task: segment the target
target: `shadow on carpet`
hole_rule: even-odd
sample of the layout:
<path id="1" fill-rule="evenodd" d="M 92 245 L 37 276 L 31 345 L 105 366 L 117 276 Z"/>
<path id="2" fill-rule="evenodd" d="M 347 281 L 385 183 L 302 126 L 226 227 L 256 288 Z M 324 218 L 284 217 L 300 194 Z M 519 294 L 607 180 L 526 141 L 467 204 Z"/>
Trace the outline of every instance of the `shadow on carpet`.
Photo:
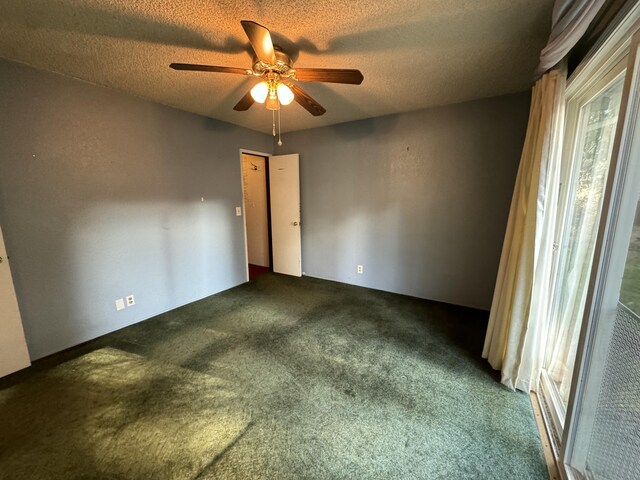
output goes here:
<path id="1" fill-rule="evenodd" d="M 26 381 L 0 392 L 0 478 L 16 480 L 86 478 L 117 479 L 182 479 L 193 478 L 218 459 L 250 425 L 250 414 L 238 406 L 238 400 L 226 382 L 218 378 L 143 358 L 137 355 L 110 348 L 103 348 L 36 375 Z"/>

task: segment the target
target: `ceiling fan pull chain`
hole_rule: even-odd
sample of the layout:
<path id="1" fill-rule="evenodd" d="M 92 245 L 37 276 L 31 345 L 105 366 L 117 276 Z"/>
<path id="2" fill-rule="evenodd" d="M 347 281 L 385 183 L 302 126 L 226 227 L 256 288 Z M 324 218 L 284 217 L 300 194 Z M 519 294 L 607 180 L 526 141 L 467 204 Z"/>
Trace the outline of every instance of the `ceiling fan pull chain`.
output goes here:
<path id="1" fill-rule="evenodd" d="M 275 112 L 276 111 L 272 110 L 272 134 L 275 138 L 276 134 L 275 115 Z"/>
<path id="2" fill-rule="evenodd" d="M 281 110 L 279 108 L 278 110 L 278 146 L 282 146 L 281 133 L 281 113 L 280 115 Z"/>

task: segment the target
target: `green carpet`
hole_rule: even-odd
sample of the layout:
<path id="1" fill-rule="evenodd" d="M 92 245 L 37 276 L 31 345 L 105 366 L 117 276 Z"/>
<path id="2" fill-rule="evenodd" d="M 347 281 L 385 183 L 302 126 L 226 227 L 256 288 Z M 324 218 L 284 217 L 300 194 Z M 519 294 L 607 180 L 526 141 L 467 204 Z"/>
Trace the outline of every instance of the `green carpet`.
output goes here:
<path id="1" fill-rule="evenodd" d="M 149 361 L 137 355 L 107 348 L 100 349 L 35 376 L 0 393 L 0 477 L 10 479 L 131 478 L 193 478 L 242 434 L 249 424 L 250 416 L 238 406 L 234 395 L 220 379 L 172 366 Z"/>
<path id="2" fill-rule="evenodd" d="M 0 478 L 20 478 L 10 472 L 37 468 L 32 478 L 363 479 L 547 479 L 541 446 L 528 396 L 510 391 L 499 384 L 497 376 L 480 357 L 487 316 L 485 312 L 321 280 L 268 274 L 244 285 L 127 328 L 36 363 L 31 369 L 0 382 Z M 108 422 L 96 423 L 113 400 L 117 420 L 110 430 Z M 69 455 L 72 469 L 64 473 L 51 460 Z M 115 357 L 107 369 L 92 355 Z M 139 365 L 133 372 L 128 362 Z"/>

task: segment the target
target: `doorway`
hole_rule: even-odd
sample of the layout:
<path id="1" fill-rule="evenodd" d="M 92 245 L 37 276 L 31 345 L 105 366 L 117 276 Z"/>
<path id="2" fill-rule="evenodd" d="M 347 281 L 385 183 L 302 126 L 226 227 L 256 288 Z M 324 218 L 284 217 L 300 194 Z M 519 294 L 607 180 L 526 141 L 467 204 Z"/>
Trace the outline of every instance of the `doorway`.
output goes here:
<path id="1" fill-rule="evenodd" d="M 268 157 L 260 155 L 241 152 L 243 196 L 246 236 L 248 278 L 251 280 L 272 270 L 271 228 L 270 209 L 269 175 L 268 168 Z"/>
<path id="2" fill-rule="evenodd" d="M 247 268 L 247 281 L 270 271 L 298 277 L 302 276 L 302 258 L 299 159 L 299 154 L 291 154 L 274 156 L 240 149 L 242 181 L 243 208 L 244 212 Z"/>

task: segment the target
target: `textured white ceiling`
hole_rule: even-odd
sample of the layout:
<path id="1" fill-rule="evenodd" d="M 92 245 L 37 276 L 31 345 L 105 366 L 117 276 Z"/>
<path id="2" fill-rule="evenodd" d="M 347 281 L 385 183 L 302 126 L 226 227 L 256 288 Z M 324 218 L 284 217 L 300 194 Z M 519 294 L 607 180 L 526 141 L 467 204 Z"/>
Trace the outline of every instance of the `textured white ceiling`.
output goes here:
<path id="1" fill-rule="evenodd" d="M 361 86 L 311 83 L 301 84 L 328 111 L 323 117 L 313 117 L 295 102 L 282 110 L 282 131 L 302 129 L 525 90 L 529 88 L 538 55 L 548 36 L 553 0 L 220 0 L 187 0 L 173 1 L 143 0 L 0 0 L 0 56 L 5 58 L 121 90 L 171 106 L 265 132 L 271 131 L 271 115 L 262 105 L 254 105 L 248 112 L 235 112 L 232 107 L 256 80 L 238 75 L 175 71 L 168 68 L 170 62 L 195 63 L 251 68 L 250 48 L 239 20 L 254 20 L 270 28 L 275 42 L 294 58 L 296 67 L 355 68 L 363 72 L 365 79 Z"/>

